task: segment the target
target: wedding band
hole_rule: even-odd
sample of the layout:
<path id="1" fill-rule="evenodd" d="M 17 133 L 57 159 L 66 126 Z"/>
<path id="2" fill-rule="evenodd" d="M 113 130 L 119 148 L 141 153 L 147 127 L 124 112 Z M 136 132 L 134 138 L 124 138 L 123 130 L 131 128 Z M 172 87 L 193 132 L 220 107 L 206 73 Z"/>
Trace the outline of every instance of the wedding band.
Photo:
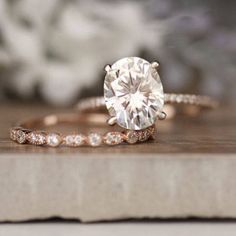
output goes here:
<path id="1" fill-rule="evenodd" d="M 80 112 L 72 114 L 65 114 L 51 115 L 26 121 L 17 126 L 10 129 L 10 138 L 20 144 L 24 144 L 43 145 L 53 147 L 64 146 L 77 147 L 86 145 L 96 147 L 104 144 L 109 145 L 117 145 L 125 142 L 129 144 L 146 141 L 154 137 L 156 130 L 156 121 L 165 119 L 166 115 L 163 109 L 165 104 L 182 104 L 194 106 L 202 108 L 215 108 L 218 102 L 207 96 L 183 94 L 164 94 L 163 87 L 158 72 L 159 64 L 156 62 L 150 63 L 143 59 L 136 57 L 128 57 L 118 61 L 111 66 L 109 65 L 105 66 L 106 73 L 104 85 L 104 97 L 90 98 L 82 100 L 78 103 L 77 107 Z M 53 126 L 62 123 L 85 123 L 87 125 L 94 123 L 101 124 L 106 122 L 110 125 L 118 124 L 123 130 L 118 130 L 101 134 L 94 132 L 85 135 L 81 133 L 63 134 L 56 132 L 50 132 L 42 131 L 36 128 L 43 126 Z M 100 113 L 89 113 L 98 108 L 103 108 L 106 107 L 110 116 Z"/>
<path id="2" fill-rule="evenodd" d="M 54 126 L 59 124 L 70 123 L 76 123 L 88 125 L 95 124 L 104 124 L 108 117 L 104 114 L 93 113 L 89 114 L 76 114 L 65 114 L 51 115 L 40 118 L 30 119 L 20 124 L 16 127 L 10 128 L 10 139 L 20 144 L 30 144 L 34 145 L 55 147 L 62 146 L 75 147 L 86 146 L 90 146 L 95 147 L 103 145 L 117 145 L 123 143 L 133 144 L 139 142 L 143 142 L 149 139 L 153 139 L 156 131 L 155 126 L 152 126 L 140 131 L 135 131 L 127 130 L 106 132 L 106 133 L 101 135 L 100 133 L 94 132 L 90 133 L 87 135 L 79 133 L 62 134 L 58 132 L 50 132 L 42 130 L 41 131 L 41 127 L 45 127 Z"/>
<path id="3" fill-rule="evenodd" d="M 128 57 L 117 61 L 112 66 L 108 64 L 105 68 L 106 74 L 104 84 L 104 97 L 98 97 L 83 99 L 77 104 L 77 108 L 80 112 L 91 111 L 98 108 L 102 108 L 106 107 L 110 116 L 108 120 L 108 124 L 111 125 L 117 124 L 125 129 L 134 130 L 141 130 L 146 128 L 155 124 L 157 120 L 162 120 L 166 118 L 166 115 L 163 109 L 165 104 L 184 105 L 194 106 L 200 108 L 214 108 L 219 104 L 215 100 L 207 96 L 187 94 L 172 94 L 164 93 L 162 84 L 158 73 L 159 65 L 156 61 L 151 63 L 143 59 L 136 57 Z"/>
<path id="4" fill-rule="evenodd" d="M 217 107 L 218 106 L 218 102 L 208 96 L 189 94 L 174 94 L 165 93 L 164 96 L 164 104 L 171 105 L 187 105 L 192 106 L 190 107 L 195 106 L 201 109 L 213 109 Z M 76 107 L 78 111 L 83 112 L 95 111 L 100 110 L 106 108 L 105 100 L 104 97 L 98 97 L 100 96 L 96 97 L 91 97 L 82 99 L 77 103 Z"/>

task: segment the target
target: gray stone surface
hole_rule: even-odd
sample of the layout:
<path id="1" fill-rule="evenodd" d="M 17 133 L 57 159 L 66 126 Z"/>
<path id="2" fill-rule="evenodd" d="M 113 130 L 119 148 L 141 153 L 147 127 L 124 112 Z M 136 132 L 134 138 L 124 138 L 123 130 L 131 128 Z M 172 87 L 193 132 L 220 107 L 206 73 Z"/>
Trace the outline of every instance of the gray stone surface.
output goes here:
<path id="1" fill-rule="evenodd" d="M 234 223 L 222 223 L 218 224 L 206 222 L 202 223 L 172 223 L 170 224 L 153 222 L 151 223 L 144 222 L 134 223 L 127 222 L 123 223 L 115 223 L 83 224 L 73 223 L 56 223 L 26 224 L 7 224 L 1 225 L 0 230 L 0 236 L 60 236 L 70 235 L 71 236 L 113 236 L 142 236 L 146 235 L 151 236 L 177 236 L 175 235 L 188 236 L 235 236 L 236 226 Z"/>
<path id="2" fill-rule="evenodd" d="M 19 221 L 33 219 L 44 219 L 55 216 L 80 219 L 82 222 L 134 218 L 164 218 L 175 217 L 182 218 L 191 216 L 200 217 L 236 217 L 236 205 L 235 201 L 236 191 L 236 158 L 235 154 L 140 154 L 129 154 L 125 156 L 121 154 L 91 154 L 87 153 L 65 154 L 57 154 L 52 152 L 47 154 L 0 154 L 0 221 Z"/>

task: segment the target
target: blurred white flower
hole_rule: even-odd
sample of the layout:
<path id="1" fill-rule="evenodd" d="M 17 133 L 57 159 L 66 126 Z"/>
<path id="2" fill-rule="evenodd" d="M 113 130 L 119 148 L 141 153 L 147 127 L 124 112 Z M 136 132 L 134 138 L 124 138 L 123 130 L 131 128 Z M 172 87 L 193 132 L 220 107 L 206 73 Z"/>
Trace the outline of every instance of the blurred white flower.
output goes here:
<path id="1" fill-rule="evenodd" d="M 236 34 L 230 25 L 223 24 L 230 16 L 227 12 L 233 7 L 228 4 L 221 5 L 220 1 L 215 4 L 208 0 L 203 2 L 194 0 L 189 4 L 184 1 L 178 2 L 171 0 L 124 1 L 120 0 L 113 1 L 97 0 L 76 0 L 72 1 L 56 0 L 45 1 L 37 0 L 20 0 L 16 1 L 0 0 L 0 93 L 7 87 L 23 97 L 30 98 L 34 96 L 36 89 L 47 102 L 58 105 L 66 105 L 76 101 L 83 89 L 96 86 L 102 74 L 104 65 L 126 56 L 137 56 L 144 51 L 146 59 L 158 59 L 161 64 L 161 73 L 166 91 L 177 92 L 191 92 L 211 94 L 230 101 L 235 100 L 236 95 L 235 90 L 236 83 L 235 79 L 236 69 L 235 57 L 236 53 Z M 210 11 L 213 5 L 215 11 Z M 222 13 L 214 15 L 216 11 Z"/>
<path id="2" fill-rule="evenodd" d="M 68 104 L 75 100 L 82 88 L 90 86 L 97 81 L 102 71 L 105 64 L 125 56 L 136 55 L 144 47 L 152 48 L 158 45 L 158 33 L 153 37 L 153 29 L 147 25 L 145 18 L 144 9 L 141 5 L 134 1 L 122 2 L 82 1 L 47 1 L 43 2 L 40 0 L 23 0 L 12 3 L 2 0 L 0 8 L 0 26 L 2 33 L 5 47 L 11 59 L 8 66 L 12 68 L 15 72 L 11 82 L 12 87 L 23 96 L 31 96 L 36 86 L 38 87 L 41 95 L 48 101 L 54 104 Z"/>

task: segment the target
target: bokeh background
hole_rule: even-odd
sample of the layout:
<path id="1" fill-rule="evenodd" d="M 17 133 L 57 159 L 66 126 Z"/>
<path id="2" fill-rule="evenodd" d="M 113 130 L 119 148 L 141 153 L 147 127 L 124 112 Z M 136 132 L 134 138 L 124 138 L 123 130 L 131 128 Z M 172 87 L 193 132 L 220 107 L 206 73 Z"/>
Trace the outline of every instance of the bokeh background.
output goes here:
<path id="1" fill-rule="evenodd" d="M 190 92 L 213 95 L 223 102 L 236 103 L 236 1 L 232 0 L 223 1 L 217 0 L 147 0 L 143 1 L 119 0 L 114 1 L 96 0 L 52 0 L 48 1 L 36 0 L 0 0 L 0 103 L 10 100 L 25 101 L 38 101 L 54 105 L 66 106 L 74 103 L 83 96 L 101 95 L 103 88 L 104 65 L 126 56 L 141 56 L 150 61 L 157 60 L 161 63 L 161 75 L 166 92 Z"/>

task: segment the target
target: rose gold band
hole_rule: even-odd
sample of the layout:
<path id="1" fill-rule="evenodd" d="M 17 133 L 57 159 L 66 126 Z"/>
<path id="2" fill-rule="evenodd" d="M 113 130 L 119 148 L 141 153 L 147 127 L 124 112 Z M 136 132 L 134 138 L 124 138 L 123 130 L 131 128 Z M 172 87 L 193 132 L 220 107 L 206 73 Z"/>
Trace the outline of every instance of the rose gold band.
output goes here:
<path id="1" fill-rule="evenodd" d="M 164 98 L 165 104 L 173 104 L 190 105 L 197 106 L 201 108 L 207 108 L 211 109 L 216 107 L 218 106 L 218 102 L 211 98 L 211 97 L 199 95 L 187 94 L 169 94 L 165 93 Z M 91 97 L 93 98 L 88 98 L 80 100 L 80 101 L 77 105 L 77 109 L 80 111 L 85 111 L 103 108 L 105 107 L 105 101 L 103 97 Z"/>
<path id="2" fill-rule="evenodd" d="M 63 123 L 76 123 L 81 124 L 86 123 L 86 125 L 97 124 L 106 124 L 108 116 L 101 113 L 89 113 L 97 109 L 105 108 L 105 102 L 103 97 L 94 97 L 81 100 L 77 105 L 77 107 L 80 112 L 71 114 L 65 114 L 51 115 L 40 118 L 32 119 L 22 123 L 17 127 L 10 128 L 10 138 L 14 141 L 20 144 L 44 145 L 53 147 L 62 146 L 76 147 L 88 145 L 94 147 L 104 145 L 117 145 L 123 143 L 134 144 L 132 143 L 143 142 L 154 137 L 156 130 L 155 126 L 152 126 L 140 131 L 126 130 L 119 131 L 119 130 L 108 132 L 102 134 L 93 132 L 86 135 L 81 133 L 63 134 L 56 132 L 48 132 L 37 129 L 39 127 L 43 127 L 54 126 Z M 182 94 L 165 94 L 165 104 L 187 105 L 189 106 L 185 113 L 189 113 L 194 110 L 188 109 L 192 106 L 202 109 L 207 108 L 215 108 L 218 104 L 216 101 L 209 97 L 196 95 Z"/>
<path id="3" fill-rule="evenodd" d="M 39 127 L 45 127 L 52 126 L 63 123 L 79 123 L 81 124 L 86 123 L 90 125 L 92 124 L 105 124 L 107 117 L 106 115 L 97 113 L 83 114 L 78 114 L 67 114 L 51 115 L 40 118 L 32 119 L 22 123 L 18 127 L 14 127 L 10 129 L 10 138 L 14 141 L 20 144 L 24 144 L 41 145 L 54 147 L 63 146 L 75 147 L 84 146 L 91 146 L 95 147 L 103 145 L 117 145 L 123 143 L 133 144 L 139 142 L 143 142 L 154 137 L 155 131 L 155 126 L 150 127 L 144 130 L 136 131 L 127 130 L 106 132 L 105 134 L 101 134 L 93 132 L 86 135 L 82 134 L 82 133 L 64 134 L 53 132 L 42 131 Z"/>

